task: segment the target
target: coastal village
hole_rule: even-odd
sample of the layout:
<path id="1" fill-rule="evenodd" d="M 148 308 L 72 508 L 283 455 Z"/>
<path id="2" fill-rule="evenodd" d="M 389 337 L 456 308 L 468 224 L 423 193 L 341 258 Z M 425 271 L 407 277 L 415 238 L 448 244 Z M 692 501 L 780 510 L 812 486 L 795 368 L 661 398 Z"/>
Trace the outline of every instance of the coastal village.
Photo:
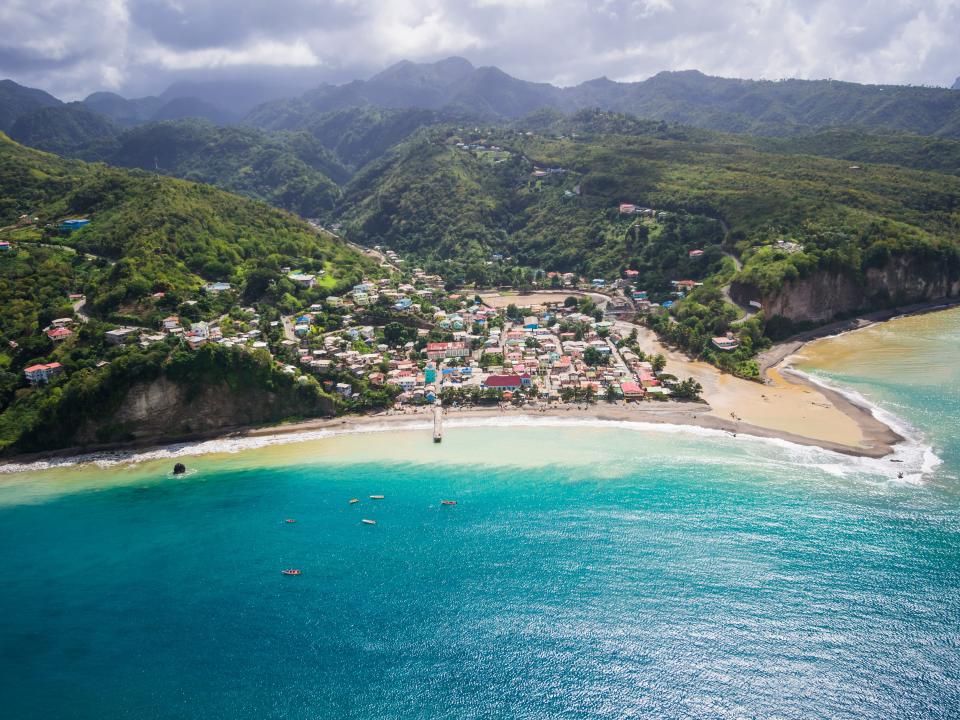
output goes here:
<path id="1" fill-rule="evenodd" d="M 630 403 L 699 398 L 700 386 L 670 374 L 663 357 L 648 357 L 636 346 L 636 327 L 630 325 L 638 313 L 663 312 L 670 302 L 654 303 L 634 284 L 631 270 L 615 280 L 581 278 L 571 273 L 548 273 L 551 287 L 522 294 L 510 289 L 448 291 L 444 277 L 407 265 L 393 250 L 377 246 L 367 253 L 379 259 L 383 277 L 365 279 L 342 294 L 329 295 L 295 313 L 270 319 L 251 306 L 232 305 L 236 290 L 227 282 L 209 282 L 200 292 L 228 300 L 229 312 L 193 321 L 176 314 L 163 317 L 155 327 L 122 325 L 103 332 L 107 347 L 137 344 L 145 348 L 156 342 L 178 343 L 193 352 L 210 343 L 270 354 L 279 367 L 302 382 L 317 381 L 347 411 L 403 411 L 433 404 L 458 407 L 482 404 L 539 407 L 557 403 L 608 402 Z M 44 331 L 54 347 L 70 344 L 87 318 L 82 294 L 69 295 L 74 315 L 53 320 Z M 61 362 L 34 363 L 23 371 L 32 386 L 47 384 L 65 372 Z M 318 275 L 285 268 L 289 280 L 305 288 L 314 288 Z M 680 278 L 673 284 L 678 298 L 697 284 Z M 734 339 L 716 338 L 716 346 L 724 350 Z M 199 302 L 188 299 L 181 306 L 184 312 Z M 153 298 L 162 303 L 163 292 Z"/>

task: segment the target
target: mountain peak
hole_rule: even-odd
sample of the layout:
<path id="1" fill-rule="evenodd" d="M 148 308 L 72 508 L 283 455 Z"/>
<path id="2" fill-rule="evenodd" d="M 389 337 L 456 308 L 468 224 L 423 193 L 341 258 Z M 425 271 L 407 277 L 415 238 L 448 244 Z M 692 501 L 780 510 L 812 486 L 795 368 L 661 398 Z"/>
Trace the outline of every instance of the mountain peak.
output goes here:
<path id="1" fill-rule="evenodd" d="M 432 63 L 416 63 L 409 60 L 402 60 L 380 72 L 370 80 L 374 82 L 391 81 L 408 81 L 412 79 L 434 79 L 448 83 L 457 82 L 474 70 L 474 65 L 464 58 L 456 56 L 452 56 Z"/>
<path id="2" fill-rule="evenodd" d="M 951 89 L 955 89 L 960 90 L 960 77 L 958 77 Z"/>

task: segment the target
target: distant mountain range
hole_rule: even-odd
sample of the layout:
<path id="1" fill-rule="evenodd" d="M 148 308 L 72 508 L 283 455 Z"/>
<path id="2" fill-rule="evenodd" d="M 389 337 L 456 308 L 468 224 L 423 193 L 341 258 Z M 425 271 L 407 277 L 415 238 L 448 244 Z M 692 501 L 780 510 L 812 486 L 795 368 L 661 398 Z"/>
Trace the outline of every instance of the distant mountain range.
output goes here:
<path id="1" fill-rule="evenodd" d="M 769 135 L 786 135 L 826 127 L 859 127 L 877 130 L 960 137 L 960 96 L 949 89 L 884 85 L 865 85 L 827 80 L 754 81 L 711 77 L 697 71 L 662 72 L 642 82 L 623 83 L 601 78 L 567 88 L 517 79 L 494 67 L 475 67 L 463 58 L 450 58 L 435 63 L 421 64 L 403 61 L 364 81 L 358 80 L 342 85 L 322 85 L 297 98 L 270 102 L 253 109 L 244 123 L 277 129 L 300 128 L 310 115 L 348 107 L 369 105 L 384 108 L 415 107 L 470 115 L 492 120 L 517 118 L 547 107 L 567 113 L 589 107 L 727 132 Z"/>
<path id="2" fill-rule="evenodd" d="M 600 78 L 565 88 L 517 79 L 494 67 L 476 67 L 463 58 L 453 57 L 433 63 L 400 62 L 366 80 L 355 80 L 341 85 L 323 84 L 302 93 L 306 80 L 301 76 L 286 83 L 239 79 L 175 84 L 159 95 L 129 99 L 113 93 L 97 92 L 84 99 L 83 106 L 127 127 L 153 121 L 201 118 L 219 125 L 242 124 L 273 130 L 307 129 L 323 113 L 357 107 L 428 110 L 450 117 L 493 121 L 519 118 L 546 108 L 565 113 L 594 108 L 726 132 L 774 136 L 785 136 L 830 127 L 855 128 L 960 138 L 960 94 L 950 89 L 887 85 L 867 85 L 827 80 L 756 81 L 711 77 L 695 70 L 660 73 L 644 81 L 623 83 Z M 0 82 L 0 130 L 8 132 L 19 118 L 44 108 L 64 105 L 55 96 L 7 81 Z"/>

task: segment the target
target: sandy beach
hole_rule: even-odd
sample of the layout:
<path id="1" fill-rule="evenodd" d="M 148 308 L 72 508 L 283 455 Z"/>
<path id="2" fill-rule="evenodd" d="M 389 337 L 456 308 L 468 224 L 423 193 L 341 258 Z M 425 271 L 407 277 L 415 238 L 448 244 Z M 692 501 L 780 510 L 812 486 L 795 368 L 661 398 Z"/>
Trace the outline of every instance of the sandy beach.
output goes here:
<path id="1" fill-rule="evenodd" d="M 668 360 L 667 371 L 682 379 L 693 377 L 703 386 L 703 402 L 649 401 L 635 403 L 598 401 L 592 405 L 492 406 L 446 409 L 447 418 L 481 419 L 487 422 L 497 417 L 556 418 L 694 426 L 739 435 L 777 439 L 854 456 L 881 458 L 889 455 L 904 438 L 875 416 L 871 408 L 812 380 L 790 366 L 807 343 L 825 338 L 825 328 L 777 346 L 760 356 L 764 382 L 747 381 L 721 372 L 715 367 L 665 347 L 650 329 L 621 321 L 617 327 L 625 334 L 636 328 L 638 345 L 646 354 L 662 353 Z M 217 439 L 260 438 L 308 433 L 317 430 L 360 431 L 372 428 L 431 423 L 433 408 L 426 407 L 320 419 L 251 428 L 237 427 L 172 441 L 146 438 L 132 443 L 76 448 L 14 457 L 1 464 L 17 465 L 50 458 L 64 458 L 95 453 L 153 449 L 179 443 L 189 443 Z M 867 327 L 887 317 L 830 328 L 836 334 Z"/>

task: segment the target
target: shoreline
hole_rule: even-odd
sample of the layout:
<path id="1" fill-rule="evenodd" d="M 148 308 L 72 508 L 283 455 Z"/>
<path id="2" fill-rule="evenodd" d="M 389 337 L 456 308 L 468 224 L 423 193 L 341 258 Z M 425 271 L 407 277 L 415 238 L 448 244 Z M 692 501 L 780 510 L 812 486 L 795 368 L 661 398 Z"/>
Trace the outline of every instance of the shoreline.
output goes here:
<path id="1" fill-rule="evenodd" d="M 957 300 L 883 311 L 809 331 L 777 345 L 760 355 L 762 384 L 726 375 L 711 365 L 688 359 L 661 345 L 649 329 L 636 325 L 653 352 L 663 352 L 671 358 L 671 365 L 685 368 L 677 374 L 689 375 L 720 388 L 714 395 L 706 391 L 704 402 L 654 402 L 610 404 L 600 401 L 588 406 L 568 405 L 532 407 L 495 406 L 445 409 L 446 418 L 479 419 L 522 417 L 534 421 L 538 418 L 560 418 L 597 422 L 628 422 L 700 428 L 761 439 L 779 440 L 802 446 L 814 447 L 848 456 L 876 459 L 888 456 L 909 439 L 877 417 L 874 407 L 867 401 L 854 399 L 793 367 L 792 361 L 807 343 L 869 327 L 877 323 L 901 317 L 949 309 L 960 304 Z M 279 437 L 327 431 L 342 433 L 366 432 L 373 426 L 402 429 L 431 421 L 432 406 L 417 410 L 389 411 L 373 414 L 310 419 L 273 425 L 225 428 L 175 439 L 145 438 L 128 442 L 70 448 L 12 456 L 0 462 L 0 473 L 39 463 L 62 464 L 89 463 L 108 457 L 186 448 L 210 441 Z M 765 423 L 742 418 L 735 409 L 726 414 L 729 407 L 737 408 L 740 393 L 752 392 L 769 403 L 765 390 L 772 393 L 771 388 L 820 396 L 826 402 L 803 400 L 845 418 L 859 432 L 859 442 L 846 442 L 830 437 L 805 435 L 786 426 L 791 423 Z M 796 411 L 796 398 L 788 398 L 781 408 Z"/>
<path id="2" fill-rule="evenodd" d="M 209 433 L 188 439 L 166 442 L 148 440 L 86 448 L 70 448 L 51 452 L 17 456 L 0 464 L 0 475 L 67 466 L 109 463 L 137 462 L 154 453 L 169 452 L 171 456 L 189 456 L 232 451 L 223 449 L 196 452 L 201 444 L 209 442 L 277 439 L 275 445 L 320 439 L 316 434 L 328 431 L 333 435 L 379 432 L 423 430 L 425 441 L 429 440 L 429 429 L 432 425 L 432 408 L 419 412 L 400 412 L 313 419 L 272 426 L 262 426 Z M 532 428 L 541 420 L 548 426 L 550 420 L 567 420 L 571 422 L 652 425 L 677 428 L 681 431 L 694 428 L 705 429 L 735 437 L 780 441 L 854 457 L 879 459 L 896 451 L 893 444 L 870 448 L 859 448 L 717 417 L 706 403 L 689 402 L 680 407 L 669 405 L 639 408 L 620 405 L 565 406 L 540 409 L 509 406 L 503 409 L 496 407 L 446 409 L 445 416 L 448 421 L 466 420 L 460 427 L 470 428 L 470 421 L 509 420 L 526 420 Z M 867 408 L 862 408 L 836 392 L 839 399 L 869 416 L 886 432 L 903 442 L 903 437 L 875 419 Z"/>

